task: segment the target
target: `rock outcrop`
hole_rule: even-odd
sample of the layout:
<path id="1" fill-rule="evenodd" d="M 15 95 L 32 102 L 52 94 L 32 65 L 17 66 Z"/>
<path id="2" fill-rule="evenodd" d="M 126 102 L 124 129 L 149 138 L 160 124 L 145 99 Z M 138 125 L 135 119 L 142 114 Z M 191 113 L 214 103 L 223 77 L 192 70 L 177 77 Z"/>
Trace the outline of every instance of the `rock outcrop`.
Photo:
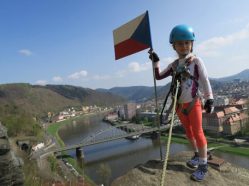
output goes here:
<path id="1" fill-rule="evenodd" d="M 204 185 L 235 186 L 247 186 L 249 183 L 249 170 L 233 165 L 228 162 L 224 162 L 220 167 L 209 165 L 208 173 L 205 180 L 202 182 L 196 182 L 190 179 L 191 174 L 194 170 L 187 167 L 185 162 L 191 157 L 192 153 L 190 152 L 182 152 L 169 158 L 165 180 L 165 185 L 172 186 L 191 186 Z M 129 185 L 136 186 L 156 186 L 160 185 L 161 181 L 162 173 L 163 162 L 154 160 L 150 160 L 145 164 L 136 166 L 136 167 L 128 172 L 124 175 L 118 178 L 112 182 L 111 186 L 125 186 Z"/>
<path id="2" fill-rule="evenodd" d="M 0 185 L 3 186 L 20 186 L 24 185 L 24 177 L 22 169 L 22 165 L 23 163 L 21 159 L 15 156 L 14 152 L 12 151 L 11 151 L 6 129 L 0 122 Z"/>

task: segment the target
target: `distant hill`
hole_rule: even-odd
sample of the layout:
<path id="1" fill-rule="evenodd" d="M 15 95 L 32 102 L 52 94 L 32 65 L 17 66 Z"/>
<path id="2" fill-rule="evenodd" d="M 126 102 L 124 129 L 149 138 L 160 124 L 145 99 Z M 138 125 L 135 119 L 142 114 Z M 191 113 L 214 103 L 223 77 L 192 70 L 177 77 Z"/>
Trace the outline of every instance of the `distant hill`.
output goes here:
<path id="1" fill-rule="evenodd" d="M 88 105 L 109 106 L 116 105 L 124 102 L 126 100 L 119 96 L 108 93 L 103 93 L 90 89 L 85 89 L 85 88 L 66 85 L 54 85 L 40 86 L 21 83 L 16 84 L 6 84 L 0 85 L 0 114 L 5 114 L 2 112 L 6 112 L 6 110 L 10 110 L 14 113 L 15 108 L 20 108 L 26 112 L 35 116 L 41 116 L 46 115 L 48 111 L 55 112 L 60 111 L 65 108 L 74 106 L 76 107 L 80 107 L 83 105 Z"/>
<path id="2" fill-rule="evenodd" d="M 235 79 L 245 80 L 249 81 L 249 69 L 247 69 L 237 74 L 221 78 L 212 78 L 217 81 L 223 81 L 221 82 L 227 81 L 231 81 Z"/>
<path id="3" fill-rule="evenodd" d="M 91 89 L 68 85 L 49 85 L 43 86 L 33 85 L 22 83 L 15 84 L 4 84 L 0 85 L 0 114 L 4 114 L 8 109 L 13 111 L 16 108 L 22 108 L 26 112 L 36 116 L 46 115 L 48 111 L 57 112 L 67 107 L 76 106 L 88 105 L 109 106 L 115 105 L 122 104 L 128 100 L 131 101 L 140 102 L 155 98 L 154 97 L 154 87 L 141 86 L 121 87 L 116 87 L 109 89 L 99 89 L 93 90 Z M 249 80 L 249 69 L 248 69 L 232 76 L 210 80 L 212 87 L 214 90 L 222 86 L 224 81 L 231 81 L 235 79 Z M 170 87 L 170 82 L 166 86 L 157 86 L 158 98 L 164 99 Z"/>
<path id="4" fill-rule="evenodd" d="M 97 89 L 97 91 L 102 92 L 107 92 L 121 96 L 129 100 L 130 101 L 137 101 L 135 102 L 143 101 L 147 100 L 149 97 L 153 96 L 154 91 L 153 87 L 141 86 L 132 86 L 130 87 L 116 87 L 109 89 Z"/>
<path id="5" fill-rule="evenodd" d="M 79 87 L 75 86 L 67 85 L 47 85 L 46 88 L 51 90 L 71 100 L 77 100 L 81 103 L 79 104 L 88 105 L 108 106 L 118 105 L 116 104 L 121 103 L 125 101 L 126 100 L 122 97 L 117 95 L 115 95 L 109 92 L 100 92 L 92 89 Z"/>
<path id="6" fill-rule="evenodd" d="M 109 89 L 97 89 L 97 91 L 103 92 L 107 92 L 121 96 L 125 98 L 130 101 L 139 102 L 145 101 L 154 98 L 154 87 L 142 86 L 132 86 L 130 87 L 116 87 Z M 249 82 L 249 69 L 247 69 L 235 75 L 234 75 L 222 78 L 210 78 L 210 82 L 212 87 L 214 91 L 222 86 L 224 82 L 227 82 L 235 80 L 233 79 L 248 80 Z M 170 83 L 169 83 L 164 86 L 157 86 L 158 99 L 159 98 L 160 98 L 164 99 L 170 87 Z"/>
<path id="7" fill-rule="evenodd" d="M 105 92 L 109 92 L 123 97 L 128 100 L 133 102 L 137 102 L 137 103 L 153 99 L 155 98 L 154 89 L 154 87 L 138 86 L 132 86 L 130 87 L 117 87 L 109 89 L 97 89 L 97 91 Z M 164 86 L 157 86 L 157 89 L 158 99 L 165 99 L 166 96 L 170 88 L 171 83 L 169 83 Z M 222 86 L 225 83 L 222 81 L 218 81 L 214 79 L 210 79 L 210 81 L 213 91 L 214 91 Z"/>
<path id="8" fill-rule="evenodd" d="M 141 102 L 154 98 L 155 94 L 154 89 L 154 87 L 142 86 L 133 86 L 129 87 L 116 87 L 109 89 L 97 89 L 97 91 L 103 92 L 107 92 L 121 96 L 130 101 L 137 102 Z M 157 86 L 157 89 L 158 97 L 164 97 L 168 91 L 170 86 L 170 84 L 168 84 L 164 86 Z"/>

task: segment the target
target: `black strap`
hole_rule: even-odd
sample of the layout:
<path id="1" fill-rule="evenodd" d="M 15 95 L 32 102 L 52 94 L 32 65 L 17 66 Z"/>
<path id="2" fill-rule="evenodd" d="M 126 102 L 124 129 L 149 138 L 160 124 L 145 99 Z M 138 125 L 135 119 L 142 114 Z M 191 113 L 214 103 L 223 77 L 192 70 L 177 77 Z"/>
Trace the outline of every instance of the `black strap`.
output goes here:
<path id="1" fill-rule="evenodd" d="M 184 115 L 188 115 L 191 111 L 195 103 L 198 98 L 197 94 L 190 103 L 186 109 L 182 109 L 181 111 Z"/>
<path id="2" fill-rule="evenodd" d="M 163 107 L 161 111 L 160 118 L 161 124 L 165 124 L 170 122 L 170 119 L 168 122 L 167 120 L 170 112 L 172 111 L 173 105 L 173 100 L 170 106 L 166 112 L 165 118 L 163 118 L 163 115 L 164 111 L 168 98 L 171 92 L 173 97 L 175 92 L 176 86 L 175 88 L 177 79 L 180 83 L 181 81 L 181 79 L 180 74 L 176 74 L 176 70 L 179 63 L 179 59 L 178 59 L 174 61 L 172 65 L 172 79 L 170 89 L 166 96 L 165 101 L 164 99 Z M 198 97 L 197 94 L 196 94 L 192 101 L 186 109 L 182 109 L 182 113 L 186 115 L 190 114 L 189 113 L 192 109 Z M 196 82 L 197 84 L 197 90 L 198 88 L 198 82 L 196 78 L 193 75 L 189 74 L 189 78 Z M 186 67 L 190 65 L 192 61 L 191 60 L 190 61 L 191 57 L 186 60 Z M 177 97 L 177 101 L 178 100 L 181 94 L 181 89 L 179 89 Z M 167 122 L 163 122 L 166 120 Z"/>
<path id="3" fill-rule="evenodd" d="M 164 101 L 162 110 L 161 111 L 160 116 L 160 120 L 161 124 L 165 123 L 162 121 L 164 120 L 163 115 L 166 104 L 169 96 L 172 91 L 172 87 L 173 83 L 172 85 L 173 81 L 171 81 L 170 89 L 167 94 Z M 167 113 L 170 112 L 171 112 L 171 111 L 172 110 L 171 105 L 167 111 Z M 168 119 L 166 118 L 169 116 L 166 115 L 170 115 L 168 114 L 165 115 L 168 116 L 166 117 L 164 118 Z M 171 107 L 171 109 L 170 111 L 170 109 Z M 172 106 L 172 103 L 171 104 Z"/>

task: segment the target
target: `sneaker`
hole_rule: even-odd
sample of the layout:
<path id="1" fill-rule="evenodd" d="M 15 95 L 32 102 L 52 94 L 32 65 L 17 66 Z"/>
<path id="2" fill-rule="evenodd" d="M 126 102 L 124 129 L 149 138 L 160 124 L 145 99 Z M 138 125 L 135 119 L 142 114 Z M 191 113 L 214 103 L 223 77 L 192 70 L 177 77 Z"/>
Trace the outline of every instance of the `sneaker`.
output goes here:
<path id="1" fill-rule="evenodd" d="M 196 181 L 200 181 L 199 182 L 204 180 L 205 176 L 208 171 L 208 165 L 206 164 L 200 164 L 197 169 L 191 176 L 192 179 Z"/>
<path id="2" fill-rule="evenodd" d="M 195 154 L 191 159 L 192 160 L 187 161 L 186 163 L 188 167 L 193 168 L 197 168 L 199 164 L 199 155 L 196 151 Z"/>

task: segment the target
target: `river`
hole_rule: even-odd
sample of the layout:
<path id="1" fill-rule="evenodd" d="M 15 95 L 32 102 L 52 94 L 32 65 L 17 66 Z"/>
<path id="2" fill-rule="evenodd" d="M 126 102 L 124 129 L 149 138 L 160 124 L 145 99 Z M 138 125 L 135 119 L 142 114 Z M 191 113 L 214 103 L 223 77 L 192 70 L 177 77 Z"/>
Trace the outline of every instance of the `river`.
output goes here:
<path id="1" fill-rule="evenodd" d="M 124 174 L 129 170 L 136 166 L 136 165 L 144 163 L 152 159 L 160 159 L 160 148 L 158 140 L 154 140 L 146 138 L 141 137 L 137 140 L 131 140 L 123 139 L 96 145 L 85 147 L 83 150 L 85 158 L 84 160 L 85 164 L 85 172 L 95 183 L 99 184 L 103 183 L 103 179 L 109 176 L 110 181 Z M 66 145 L 69 145 L 78 143 L 87 137 L 95 133 L 110 127 L 110 125 L 102 121 L 103 116 L 99 115 L 100 116 L 90 116 L 79 121 L 73 121 L 71 125 L 64 126 L 59 130 L 59 134 L 62 139 Z M 245 168 L 249 169 L 249 157 L 245 157 L 236 155 L 219 152 L 214 152 L 214 154 L 230 162 L 238 165 Z M 190 146 L 176 143 L 171 143 L 170 154 L 173 154 L 178 152 L 187 150 L 191 150 Z M 69 153 L 71 156 L 75 157 L 75 150 L 69 151 Z M 165 153 L 165 144 L 163 144 L 163 157 Z M 108 132 L 101 135 L 110 135 L 111 130 Z M 114 129 L 118 132 L 122 133 L 121 129 Z M 106 177 L 102 177 L 104 176 L 103 170 L 105 170 Z M 109 174 L 107 170 L 110 170 Z"/>

